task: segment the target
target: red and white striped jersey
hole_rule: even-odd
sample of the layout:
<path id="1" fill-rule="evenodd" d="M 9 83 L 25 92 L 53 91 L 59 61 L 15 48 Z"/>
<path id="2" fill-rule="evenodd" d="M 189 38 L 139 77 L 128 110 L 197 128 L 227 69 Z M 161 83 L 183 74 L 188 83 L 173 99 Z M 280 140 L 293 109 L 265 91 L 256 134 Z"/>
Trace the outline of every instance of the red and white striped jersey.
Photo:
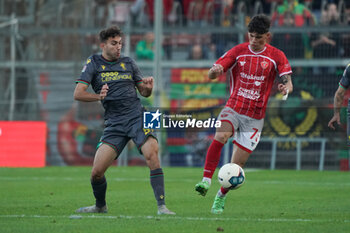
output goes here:
<path id="1" fill-rule="evenodd" d="M 272 87 L 277 73 L 281 76 L 292 73 L 291 67 L 286 57 L 282 51 L 268 44 L 266 44 L 263 50 L 259 52 L 253 52 L 250 48 L 249 42 L 235 46 L 218 59 L 214 65 L 219 64 L 224 67 L 224 72 L 229 72 L 230 76 L 230 97 L 225 105 L 233 109 L 238 113 L 256 119 L 260 119 L 264 118 L 266 109 L 270 93 Z"/>

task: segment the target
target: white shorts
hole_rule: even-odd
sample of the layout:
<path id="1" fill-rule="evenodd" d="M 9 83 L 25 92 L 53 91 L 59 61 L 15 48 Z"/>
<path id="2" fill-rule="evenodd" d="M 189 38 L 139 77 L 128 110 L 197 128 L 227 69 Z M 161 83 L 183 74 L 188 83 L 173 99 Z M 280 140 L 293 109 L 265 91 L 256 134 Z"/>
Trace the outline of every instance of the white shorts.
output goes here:
<path id="1" fill-rule="evenodd" d="M 239 114 L 229 107 L 225 107 L 219 114 L 218 119 L 222 122 L 227 122 L 231 124 L 233 132 L 233 143 L 242 149 L 250 153 L 252 153 L 258 144 L 260 139 L 261 133 L 264 123 L 264 119 L 260 119 L 258 120 L 253 118 L 247 117 L 249 116 Z"/>

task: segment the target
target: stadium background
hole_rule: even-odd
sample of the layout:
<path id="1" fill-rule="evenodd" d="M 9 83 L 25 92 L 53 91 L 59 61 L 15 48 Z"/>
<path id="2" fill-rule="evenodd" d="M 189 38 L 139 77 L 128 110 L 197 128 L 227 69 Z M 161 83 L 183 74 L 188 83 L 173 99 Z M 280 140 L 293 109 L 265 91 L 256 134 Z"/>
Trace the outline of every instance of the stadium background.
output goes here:
<path id="1" fill-rule="evenodd" d="M 8 121 L 43 121 L 47 123 L 46 148 L 46 165 L 92 165 L 95 147 L 102 132 L 102 110 L 99 103 L 79 103 L 73 100 L 74 81 L 79 75 L 86 60 L 92 53 L 99 52 L 97 34 L 103 28 L 110 25 L 119 25 L 125 33 L 123 54 L 133 57 L 145 75 L 153 75 L 156 79 L 156 86 L 152 99 L 142 99 L 145 105 L 176 111 L 191 110 L 203 116 L 215 116 L 219 108 L 228 97 L 228 85 L 223 77 L 217 83 L 208 83 L 206 75 L 208 69 L 221 54 L 236 44 L 246 41 L 246 25 L 252 15 L 263 12 L 274 18 L 271 30 L 273 34 L 271 44 L 284 50 L 293 68 L 294 93 L 284 103 L 274 90 L 268 108 L 262 140 L 246 166 L 252 168 L 280 168 L 349 170 L 348 150 L 346 144 L 346 101 L 342 110 L 343 125 L 335 132 L 328 130 L 327 124 L 333 113 L 332 107 L 333 97 L 344 68 L 350 62 L 350 8 L 345 1 L 293 1 L 293 8 L 283 7 L 283 1 L 166 0 L 161 7 L 161 1 L 131 1 L 87 0 L 62 1 L 46 0 L 0 0 L 0 118 L 2 126 Z M 160 139 L 162 163 L 166 166 L 202 166 L 213 131 L 195 131 L 177 130 L 172 132 L 160 131 L 158 135 Z M 149 31 L 155 34 L 154 57 L 149 59 L 138 58 L 137 45 Z M 131 142 L 118 161 L 118 165 L 145 165 Z M 328 2 L 333 2 L 337 9 L 338 17 L 331 21 L 324 20 Z M 5 155 L 6 147 L 17 148 L 21 143 L 16 136 L 2 146 L 0 157 Z M 202 51 L 202 57 L 190 56 L 189 52 L 198 44 Z M 295 22 L 289 25 L 286 19 L 281 26 L 280 17 L 287 17 L 291 12 Z M 321 35 L 335 42 L 326 44 L 318 43 Z M 228 153 L 225 149 L 221 163 L 227 162 Z M 34 151 L 33 147 L 26 147 L 26 151 Z M 23 139 L 30 143 L 32 138 Z M 18 128 L 18 135 L 24 128 Z M 229 143 L 226 150 L 233 146 Z M 21 154 L 16 155 L 20 161 Z"/>

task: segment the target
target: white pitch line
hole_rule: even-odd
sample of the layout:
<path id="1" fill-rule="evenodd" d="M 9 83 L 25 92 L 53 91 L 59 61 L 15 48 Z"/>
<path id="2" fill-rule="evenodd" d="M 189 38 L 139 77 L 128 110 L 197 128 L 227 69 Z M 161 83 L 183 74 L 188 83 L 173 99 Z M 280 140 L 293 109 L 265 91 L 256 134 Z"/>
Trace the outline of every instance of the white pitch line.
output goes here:
<path id="1" fill-rule="evenodd" d="M 307 222 L 316 223 L 314 222 L 322 223 L 333 222 L 346 223 L 350 223 L 349 219 L 344 220 L 332 219 L 303 219 L 273 218 L 262 219 L 260 218 L 224 218 L 212 217 L 214 218 L 206 217 L 191 217 L 171 216 L 167 217 L 163 216 L 144 216 L 138 215 L 140 216 L 119 215 L 115 216 L 107 215 L 72 215 L 68 216 L 64 215 L 51 215 L 53 216 L 45 215 L 27 215 L 24 214 L 20 215 L 0 215 L 0 218 L 58 218 L 81 219 L 143 219 L 148 220 L 152 219 L 161 220 L 172 220 L 203 221 L 232 221 L 255 222 Z"/>
<path id="2" fill-rule="evenodd" d="M 291 185 L 312 186 L 333 186 L 337 187 L 338 186 L 342 187 L 346 186 L 350 186 L 350 182 L 337 183 L 327 182 L 314 182 L 300 181 L 296 182 L 292 181 L 283 181 L 273 180 L 257 181 L 247 180 L 247 183 L 255 183 L 271 185 L 283 185 L 287 184 Z M 11 181 L 32 180 L 36 181 L 38 180 L 43 181 L 47 180 L 48 181 L 84 181 L 89 182 L 89 178 L 83 178 L 61 177 L 6 177 L 2 176 L 4 177 L 0 177 L 0 180 L 7 181 Z M 149 182 L 149 178 L 114 178 L 111 176 L 106 180 L 121 182 Z M 186 183 L 196 183 L 199 179 L 182 179 L 181 182 Z M 180 179 L 165 178 L 165 182 L 178 182 Z"/>

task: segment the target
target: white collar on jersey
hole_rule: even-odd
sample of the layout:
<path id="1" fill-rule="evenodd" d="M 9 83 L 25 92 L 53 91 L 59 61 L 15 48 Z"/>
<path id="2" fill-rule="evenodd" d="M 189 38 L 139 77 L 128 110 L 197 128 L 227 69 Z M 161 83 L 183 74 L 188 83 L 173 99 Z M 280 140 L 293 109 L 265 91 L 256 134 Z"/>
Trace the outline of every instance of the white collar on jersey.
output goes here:
<path id="1" fill-rule="evenodd" d="M 264 46 L 264 47 L 261 51 L 257 52 L 255 52 L 252 50 L 250 45 L 248 45 L 249 50 L 253 53 L 255 54 L 259 54 L 265 51 L 266 50 L 266 46 Z"/>

